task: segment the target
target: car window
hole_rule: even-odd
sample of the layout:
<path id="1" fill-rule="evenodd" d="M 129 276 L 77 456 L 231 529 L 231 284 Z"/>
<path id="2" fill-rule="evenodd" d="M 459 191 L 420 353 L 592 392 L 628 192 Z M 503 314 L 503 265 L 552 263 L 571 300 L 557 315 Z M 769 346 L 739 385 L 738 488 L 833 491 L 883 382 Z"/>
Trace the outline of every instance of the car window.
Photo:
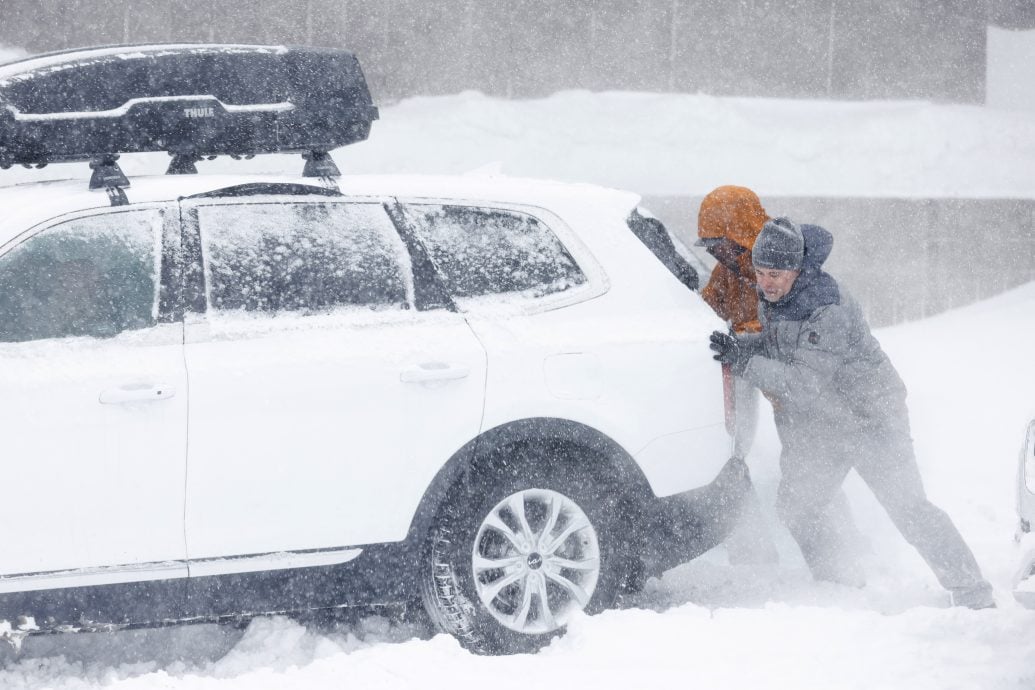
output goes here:
<path id="1" fill-rule="evenodd" d="M 470 297 L 506 293 L 528 293 L 536 297 L 564 291 L 585 283 L 586 277 L 551 229 L 543 222 L 528 214 L 511 210 L 450 205 L 413 205 L 403 206 L 404 214 L 424 244 L 453 297 Z"/>
<path id="2" fill-rule="evenodd" d="M 161 213 L 157 210 L 137 210 L 70 220 L 51 227 L 17 245 L 0 258 L 0 341 L 13 342 L 73 336 L 111 337 L 123 331 L 151 326 L 156 322 L 160 247 Z"/>
<path id="3" fill-rule="evenodd" d="M 374 308 L 407 308 L 408 261 L 405 249 L 381 204 L 301 203 L 230 204 L 198 207 L 209 304 L 212 309 L 269 312 L 319 312 L 342 306 L 364 306 Z"/>

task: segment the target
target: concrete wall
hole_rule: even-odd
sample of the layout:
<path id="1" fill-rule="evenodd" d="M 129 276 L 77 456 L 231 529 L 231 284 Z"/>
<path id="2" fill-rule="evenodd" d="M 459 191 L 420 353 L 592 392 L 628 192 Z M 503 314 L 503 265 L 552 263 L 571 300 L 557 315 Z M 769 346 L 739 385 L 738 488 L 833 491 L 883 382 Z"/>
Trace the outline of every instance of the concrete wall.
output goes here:
<path id="1" fill-rule="evenodd" d="M 904 1 L 900 0 L 638 0 L 241 0 L 145 2 L 141 0 L 0 0 L 0 43 L 36 52 L 101 44 L 164 41 L 254 42 L 340 46 L 356 51 L 380 105 L 414 94 L 432 95 L 472 89 L 503 97 L 539 97 L 564 89 L 660 91 L 801 98 L 866 99 L 911 98 L 978 103 L 984 100 L 986 25 L 998 15 L 987 0 Z M 1011 8 L 1029 0 L 1009 0 Z"/>
<path id="2" fill-rule="evenodd" d="M 860 300 L 873 326 L 878 326 L 918 319 L 993 296 L 1018 285 L 1035 280 L 1035 200 L 991 199 L 872 199 L 766 197 L 762 201 L 770 216 L 785 215 L 796 221 L 822 225 L 834 234 L 835 244 L 826 268 Z M 643 203 L 686 243 L 696 239 L 696 220 L 701 197 L 647 197 Z"/>

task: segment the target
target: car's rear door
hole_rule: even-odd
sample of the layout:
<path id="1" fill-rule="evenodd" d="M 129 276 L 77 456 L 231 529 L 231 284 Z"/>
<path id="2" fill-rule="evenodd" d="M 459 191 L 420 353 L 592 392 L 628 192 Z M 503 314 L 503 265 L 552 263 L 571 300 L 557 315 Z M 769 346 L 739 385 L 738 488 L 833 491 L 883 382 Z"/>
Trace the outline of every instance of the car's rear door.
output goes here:
<path id="1" fill-rule="evenodd" d="M 419 499 L 439 468 L 457 449 L 477 435 L 481 420 L 485 374 L 485 353 L 462 316 L 420 297 L 410 254 L 380 199 L 348 199 L 332 195 L 211 196 L 182 202 L 188 245 L 196 245 L 197 269 L 187 321 L 186 359 L 191 385 L 186 531 L 192 576 L 344 562 L 356 552 L 346 546 L 404 539 Z"/>
<path id="2" fill-rule="evenodd" d="M 160 276 L 170 277 L 180 223 L 174 205 L 99 210 L 63 217 L 21 235 L 0 250 L 0 437 L 3 444 L 3 512 L 6 526 L 0 539 L 0 593 L 175 578 L 186 576 L 183 524 L 187 404 L 182 325 L 171 311 L 173 299 L 161 299 Z"/>

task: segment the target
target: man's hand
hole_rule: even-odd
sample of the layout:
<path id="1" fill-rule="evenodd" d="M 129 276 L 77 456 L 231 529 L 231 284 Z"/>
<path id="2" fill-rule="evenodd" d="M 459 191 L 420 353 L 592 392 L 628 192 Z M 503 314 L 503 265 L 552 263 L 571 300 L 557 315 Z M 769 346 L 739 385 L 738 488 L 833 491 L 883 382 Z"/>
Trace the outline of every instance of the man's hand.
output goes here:
<path id="1" fill-rule="evenodd" d="M 743 350 L 735 337 L 719 331 L 714 331 L 710 337 L 710 348 L 716 353 L 713 358 L 722 363 L 730 365 L 733 374 L 738 376 L 742 375 L 751 356 Z"/>

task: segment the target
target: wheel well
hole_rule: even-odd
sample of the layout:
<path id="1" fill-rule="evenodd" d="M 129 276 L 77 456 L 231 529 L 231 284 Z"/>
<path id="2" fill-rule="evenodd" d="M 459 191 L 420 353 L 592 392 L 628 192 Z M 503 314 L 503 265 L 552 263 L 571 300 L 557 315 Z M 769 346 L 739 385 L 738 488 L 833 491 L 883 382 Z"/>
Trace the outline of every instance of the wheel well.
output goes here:
<path id="1" fill-rule="evenodd" d="M 633 511 L 647 502 L 653 495 L 646 478 L 629 453 L 611 438 L 593 428 L 574 421 L 555 418 L 527 418 L 495 427 L 483 433 L 455 453 L 438 472 L 421 500 L 410 526 L 407 541 L 414 545 L 422 542 L 441 506 L 451 492 L 468 490 L 476 474 L 496 468 L 503 469 L 509 460 L 525 454 L 529 448 L 546 449 L 551 462 L 559 458 L 591 473 L 594 480 L 608 482 L 621 489 L 616 498 L 618 509 Z"/>

